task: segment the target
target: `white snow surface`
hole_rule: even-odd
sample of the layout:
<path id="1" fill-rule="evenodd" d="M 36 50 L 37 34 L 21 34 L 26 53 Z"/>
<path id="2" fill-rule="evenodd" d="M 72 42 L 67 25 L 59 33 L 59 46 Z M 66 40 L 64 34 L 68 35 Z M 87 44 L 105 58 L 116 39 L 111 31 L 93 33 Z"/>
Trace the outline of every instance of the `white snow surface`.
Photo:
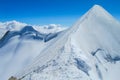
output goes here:
<path id="1" fill-rule="evenodd" d="M 33 26 L 36 30 L 41 32 L 42 33 L 53 33 L 61 31 L 67 28 L 67 26 L 64 26 L 59 24 L 55 24 L 41 25 L 33 25 L 20 22 L 19 22 L 15 20 L 11 21 L 3 22 L 0 22 L 0 29 L 8 30 L 12 31 L 16 30 L 14 31 L 18 30 L 17 31 L 21 30 L 24 26 Z"/>
<path id="2" fill-rule="evenodd" d="M 94 5 L 90 10 L 77 21 L 74 26 L 62 32 L 45 47 L 40 53 L 33 61 L 33 62 L 15 75 L 18 79 L 27 80 L 119 80 L 120 68 L 120 25 L 119 21 L 118 21 L 99 5 Z"/>
<path id="3" fill-rule="evenodd" d="M 6 29 L 0 28 L 0 40 L 2 38 L 7 31 Z"/>
<path id="4" fill-rule="evenodd" d="M 59 35 L 60 32 L 65 29 L 65 28 L 60 25 L 53 24 L 47 25 L 46 24 L 47 28 L 44 26 L 28 26 L 28 24 L 22 23 L 15 21 L 7 21 L 9 22 L 0 23 L 0 77 L 1 75 L 0 80 L 8 80 L 9 77 L 16 74 L 18 72 L 19 72 L 25 68 L 35 57 L 39 55 L 42 49 L 52 41 L 52 37 L 54 40 L 55 36 Z M 44 40 L 45 38 L 46 40 L 46 41 Z"/>
<path id="5" fill-rule="evenodd" d="M 14 76 L 22 80 L 119 80 L 120 68 L 120 35 L 119 37 L 120 31 L 120 22 L 116 20 L 116 19 L 100 6 L 99 5 L 95 5 L 84 15 L 71 27 L 65 30 L 61 29 L 60 29 L 53 24 L 49 25 L 50 27 L 47 26 L 41 29 L 40 28 L 36 26 L 30 27 L 31 26 L 26 27 L 22 30 L 18 30 L 18 32 L 13 32 L 15 31 L 5 33 L 5 36 L 1 39 L 0 43 L 3 42 L 0 46 L 0 74 L 2 80 L 7 80 L 10 76 Z M 4 30 L 3 33 L 1 34 L 4 34 Z"/>

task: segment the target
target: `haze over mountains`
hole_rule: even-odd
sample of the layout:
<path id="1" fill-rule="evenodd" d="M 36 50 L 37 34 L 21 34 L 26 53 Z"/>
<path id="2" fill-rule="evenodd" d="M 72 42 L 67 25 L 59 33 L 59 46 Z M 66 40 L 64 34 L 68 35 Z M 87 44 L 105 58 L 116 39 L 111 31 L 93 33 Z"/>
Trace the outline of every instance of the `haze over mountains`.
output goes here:
<path id="1" fill-rule="evenodd" d="M 15 74 L 15 73 L 20 71 L 21 70 L 30 62 L 37 56 L 47 43 L 49 41 L 53 38 L 57 36 L 57 33 L 58 35 L 60 31 L 65 29 L 65 27 L 61 27 L 61 25 L 57 25 L 53 24 L 41 26 L 29 26 L 28 24 L 22 23 L 15 21 L 7 21 L 9 22 L 1 23 L 0 24 L 0 75 L 2 80 L 7 80 L 10 76 Z"/>
<path id="2" fill-rule="evenodd" d="M 9 31 L 3 31 L 4 29 L 0 29 L 3 35 L 1 38 L 0 43 L 0 61 L 2 61 L 0 64 L 0 75 L 2 75 L 2 80 L 6 80 L 12 75 L 22 80 L 119 80 L 120 68 L 120 22 L 118 21 L 104 9 L 100 6 L 98 5 L 94 5 L 91 9 L 76 22 L 73 26 L 69 28 L 64 30 L 61 27 L 47 28 L 45 32 L 44 29 L 37 29 L 40 27 L 30 26 L 24 24 L 25 26 L 20 27 L 21 29 L 16 30 L 16 29 Z"/>

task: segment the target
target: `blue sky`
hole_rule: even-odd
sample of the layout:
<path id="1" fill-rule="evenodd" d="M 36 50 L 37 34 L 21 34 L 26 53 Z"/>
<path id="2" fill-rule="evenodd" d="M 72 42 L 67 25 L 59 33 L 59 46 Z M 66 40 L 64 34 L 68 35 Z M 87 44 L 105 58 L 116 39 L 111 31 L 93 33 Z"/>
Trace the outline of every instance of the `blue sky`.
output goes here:
<path id="1" fill-rule="evenodd" d="M 65 25 L 69 26 L 71 25 L 77 20 L 88 10 L 95 4 L 98 4 L 102 6 L 114 16 L 120 20 L 120 0 L 0 0 L 0 21 L 4 21 L 15 20 L 23 22 L 30 24 L 40 24 L 38 25 L 48 24 L 52 23 Z"/>

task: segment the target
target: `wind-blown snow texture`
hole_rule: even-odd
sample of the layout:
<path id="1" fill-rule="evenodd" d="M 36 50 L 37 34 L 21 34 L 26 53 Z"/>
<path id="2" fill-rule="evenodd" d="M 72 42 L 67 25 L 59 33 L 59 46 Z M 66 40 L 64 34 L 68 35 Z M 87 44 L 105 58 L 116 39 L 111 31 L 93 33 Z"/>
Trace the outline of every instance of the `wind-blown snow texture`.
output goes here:
<path id="1" fill-rule="evenodd" d="M 28 38 L 30 37 L 30 41 L 32 35 L 35 34 L 34 36 L 39 35 L 36 31 L 32 30 L 32 34 L 30 29 L 30 35 L 22 35 L 23 38 L 21 39 L 21 35 L 19 35 L 20 41 L 20 45 L 16 45 L 20 47 L 20 48 L 15 51 L 19 52 L 17 55 L 25 54 L 29 54 L 30 53 L 23 52 L 28 50 L 31 54 L 34 53 L 39 55 L 36 58 L 32 60 L 32 63 L 28 65 L 24 65 L 21 71 L 17 72 L 14 76 L 15 76 L 19 79 L 26 80 L 117 80 L 119 79 L 120 69 L 120 35 L 119 37 L 120 31 L 120 23 L 114 18 L 106 11 L 100 6 L 99 5 L 95 5 L 84 15 L 77 21 L 74 26 L 61 32 L 58 32 L 58 34 L 47 35 L 47 38 L 44 37 L 43 42 L 35 42 L 40 40 L 33 41 L 33 40 L 29 42 L 34 44 L 31 44 L 31 45 L 23 43 L 23 41 L 22 40 L 25 39 L 24 41 L 29 40 Z M 11 39 L 15 42 L 14 46 L 17 42 L 15 38 L 19 36 L 17 36 Z M 28 49 L 28 46 L 32 46 L 32 48 Z M 11 43 L 6 44 L 10 47 Z M 28 59 L 30 59 L 30 56 L 27 56 L 27 60 Z M 30 50 L 30 49 L 34 48 L 37 50 Z M 26 59 L 26 57 L 23 57 L 23 60 Z M 23 49 L 23 46 L 27 46 L 25 47 Z M 16 58 L 16 60 L 18 60 L 19 61 L 20 60 Z M 45 41 L 46 42 L 48 43 L 46 45 Z M 26 37 L 24 38 L 24 36 L 28 36 Z M 12 51 L 12 49 L 9 50 Z"/>
<path id="2" fill-rule="evenodd" d="M 18 72 L 19 72 L 35 58 L 41 51 L 51 40 L 56 38 L 61 32 L 64 28 L 60 27 L 60 25 L 50 24 L 51 25 L 41 26 L 32 26 L 26 25 L 28 24 L 22 25 L 25 23 L 21 23 L 16 21 L 9 21 L 9 22 L 1 23 L 2 26 L 0 26 L 0 80 L 6 80 L 11 76 Z M 9 23 L 9 25 L 7 24 Z M 10 27 L 12 28 L 9 28 Z"/>

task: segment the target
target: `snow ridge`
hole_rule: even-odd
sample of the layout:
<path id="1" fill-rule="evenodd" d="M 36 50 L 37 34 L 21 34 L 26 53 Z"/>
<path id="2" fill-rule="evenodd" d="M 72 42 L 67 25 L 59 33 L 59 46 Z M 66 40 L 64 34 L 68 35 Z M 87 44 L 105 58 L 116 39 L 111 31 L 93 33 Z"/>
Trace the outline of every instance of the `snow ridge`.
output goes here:
<path id="1" fill-rule="evenodd" d="M 119 72 L 115 72 L 110 68 L 115 68 L 115 66 L 117 71 L 120 66 L 120 54 L 119 56 L 120 50 L 120 43 L 119 45 L 120 40 L 120 36 L 118 35 L 120 31 L 120 23 L 114 18 L 105 10 L 100 6 L 99 5 L 95 5 L 82 17 L 72 27 L 64 31 L 44 49 L 41 52 L 35 59 L 28 67 L 18 74 L 16 76 L 17 78 L 21 78 L 24 80 L 28 79 L 37 80 L 63 80 L 70 80 L 68 79 L 77 80 L 114 80 L 118 78 L 120 76 L 116 75 L 110 75 L 112 74 L 119 74 Z M 61 72 L 64 71 L 63 73 Z"/>
<path id="2" fill-rule="evenodd" d="M 22 25 L 22 26 L 20 25 L 24 23 L 22 23 L 15 21 L 10 21 L 8 22 L 0 23 L 0 55 L 0 75 L 2 80 L 6 80 L 11 76 L 15 74 L 17 72 L 19 72 L 33 60 L 42 50 L 43 49 L 53 40 L 66 28 L 62 28 L 60 24 L 59 26 L 54 24 L 50 25 L 45 25 L 49 28 L 45 28 L 44 26 L 29 26 L 27 23 L 26 26 Z M 13 27 L 9 28 L 7 28 L 11 26 Z M 51 28 L 48 27 L 50 26 Z M 4 74 L 6 75 L 3 75 Z"/>
<path id="3" fill-rule="evenodd" d="M 98 5 L 94 5 L 93 7 L 70 28 L 62 31 L 48 34 L 43 37 L 41 37 L 40 31 L 37 31 L 37 28 L 31 27 L 32 26 L 25 27 L 19 31 L 21 35 L 15 36 L 8 40 L 11 41 L 1 48 L 3 48 L 7 46 L 7 50 L 11 44 L 11 42 L 15 42 L 14 48 L 17 42 L 18 43 L 15 51 L 16 53 L 15 54 L 19 56 L 23 53 L 25 57 L 22 58 L 24 63 L 24 59 L 26 59 L 26 58 L 32 63 L 30 64 L 24 65 L 14 76 L 22 80 L 117 80 L 119 79 L 120 69 L 119 71 L 120 65 L 120 35 L 119 37 L 120 31 L 120 24 L 112 15 L 108 13 L 105 9 Z M 55 29 L 55 25 L 52 25 L 52 27 L 46 29 Z M 32 46 L 31 51 L 28 46 Z M 25 56 L 25 53 L 30 55 Z M 21 36 L 22 34 L 22 40 L 21 38 L 20 40 Z M 33 53 L 35 54 L 33 58 L 33 54 Z M 37 39 L 40 37 L 40 40 Z M 0 53 L 3 52 L 2 50 Z M 32 59 L 31 58 L 33 59 L 31 60 L 28 59 Z M 12 47 L 11 50 L 12 52 Z"/>

